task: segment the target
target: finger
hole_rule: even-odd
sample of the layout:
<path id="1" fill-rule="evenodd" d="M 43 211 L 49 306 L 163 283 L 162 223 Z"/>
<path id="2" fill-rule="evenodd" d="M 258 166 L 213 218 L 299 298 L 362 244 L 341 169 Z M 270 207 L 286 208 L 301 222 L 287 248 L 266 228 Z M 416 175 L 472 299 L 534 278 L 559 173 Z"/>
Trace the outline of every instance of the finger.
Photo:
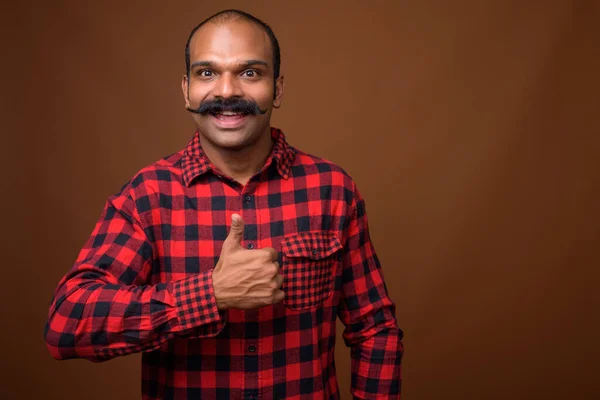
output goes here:
<path id="1" fill-rule="evenodd" d="M 275 284 L 275 289 L 279 289 L 281 286 L 283 282 L 283 276 L 279 274 L 277 274 L 273 280 Z"/>
<path id="2" fill-rule="evenodd" d="M 269 260 L 273 261 L 277 261 L 279 257 L 279 253 L 273 248 L 269 247 L 261 249 L 269 255 Z"/>
<path id="3" fill-rule="evenodd" d="M 272 304 L 276 304 L 282 302 L 285 297 L 285 295 L 283 291 L 281 290 L 279 290 L 273 294 L 272 300 Z"/>
<path id="4" fill-rule="evenodd" d="M 278 262 L 275 261 L 268 264 L 264 270 L 264 274 L 265 273 L 267 278 L 271 279 L 275 279 L 275 278 L 279 273 L 279 266 Z"/>
<path id="5" fill-rule="evenodd" d="M 243 239 L 244 229 L 244 221 L 242 217 L 238 214 L 233 214 L 231 218 L 231 227 L 228 235 L 224 242 L 223 247 L 228 248 L 241 247 L 241 243 Z"/>

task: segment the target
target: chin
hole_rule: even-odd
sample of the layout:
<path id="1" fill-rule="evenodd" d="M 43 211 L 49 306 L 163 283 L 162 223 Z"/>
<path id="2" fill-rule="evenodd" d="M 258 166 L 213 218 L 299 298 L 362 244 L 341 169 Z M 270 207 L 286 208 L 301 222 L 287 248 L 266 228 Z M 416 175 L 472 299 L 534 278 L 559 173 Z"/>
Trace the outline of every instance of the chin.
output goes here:
<path id="1" fill-rule="evenodd" d="M 245 130 L 220 130 L 214 131 L 212 130 L 203 136 L 215 147 L 228 150 L 241 150 L 255 143 L 257 139 L 253 134 L 248 132 Z"/>

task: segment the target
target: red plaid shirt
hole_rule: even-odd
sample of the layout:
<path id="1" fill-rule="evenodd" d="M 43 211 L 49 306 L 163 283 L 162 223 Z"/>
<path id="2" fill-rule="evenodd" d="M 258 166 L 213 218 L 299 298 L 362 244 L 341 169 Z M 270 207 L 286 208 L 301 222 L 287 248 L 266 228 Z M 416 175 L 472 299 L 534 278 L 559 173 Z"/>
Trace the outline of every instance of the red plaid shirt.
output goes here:
<path id="1" fill-rule="evenodd" d="M 55 359 L 82 358 L 97 362 L 142 351 L 142 391 L 144 399 L 338 399 L 339 395 L 334 360 L 337 316 L 345 324 L 344 341 L 352 350 L 352 394 L 357 398 L 400 399 L 401 383 L 402 332 L 397 325 L 394 305 L 388 296 L 376 252 L 370 240 L 364 202 L 352 179 L 337 165 L 288 146 L 282 131 L 272 128 L 273 150 L 264 167 L 244 186 L 215 169 L 202 150 L 197 132 L 186 148 L 143 169 L 115 195 L 110 197 L 92 234 L 71 269 L 60 282 L 53 297 L 45 332 L 48 348 Z M 215 302 L 211 274 L 219 256 L 233 212 L 241 214 L 245 222 L 243 246 L 250 248 L 274 247 L 279 253 L 285 300 L 279 304 L 248 311 L 230 309 L 220 313 Z"/>

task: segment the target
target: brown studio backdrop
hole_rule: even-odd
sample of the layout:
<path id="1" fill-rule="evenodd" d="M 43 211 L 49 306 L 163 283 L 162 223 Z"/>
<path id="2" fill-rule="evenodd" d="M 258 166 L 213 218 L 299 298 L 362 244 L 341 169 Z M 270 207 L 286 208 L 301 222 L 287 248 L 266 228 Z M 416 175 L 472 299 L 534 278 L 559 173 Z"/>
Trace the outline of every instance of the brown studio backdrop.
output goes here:
<path id="1" fill-rule="evenodd" d="M 599 125 L 598 119 L 600 14 L 598 1 L 499 1 L 437 2 L 385 1 L 319 2 L 223 2 L 218 5 L 189 1 L 34 2 L 6 9 L 3 37 L 5 79 L 3 152 L 4 268 L 2 352 L 9 373 L 2 373 L 2 396 L 7 399 L 132 399 L 140 396 L 140 356 L 132 356 L 101 364 L 80 361 L 54 362 L 46 351 L 42 331 L 51 295 L 60 277 L 69 269 L 100 213 L 105 200 L 140 168 L 183 147 L 194 131 L 190 118 L 184 110 L 178 82 L 184 70 L 183 51 L 188 32 L 200 20 L 222 8 L 241 7 L 270 23 L 280 40 L 287 85 L 283 108 L 275 113 L 273 124 L 284 129 L 291 144 L 339 163 L 354 177 L 366 198 L 373 237 L 405 337 L 404 399 L 586 399 L 598 392 L 597 348 L 591 322 L 598 309 L 592 297 L 598 265 Z M 349 399 L 349 352 L 339 339 L 336 356 L 343 399 Z"/>

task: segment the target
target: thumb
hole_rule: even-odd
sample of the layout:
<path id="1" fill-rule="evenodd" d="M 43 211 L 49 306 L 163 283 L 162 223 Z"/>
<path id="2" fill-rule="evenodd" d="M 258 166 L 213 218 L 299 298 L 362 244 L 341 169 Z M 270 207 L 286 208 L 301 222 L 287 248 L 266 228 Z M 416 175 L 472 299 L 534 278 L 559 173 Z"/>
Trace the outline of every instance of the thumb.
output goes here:
<path id="1" fill-rule="evenodd" d="M 229 248 L 240 247 L 243 239 L 244 229 L 244 222 L 241 216 L 237 214 L 233 214 L 231 218 L 232 221 L 230 231 L 225 241 L 225 245 Z"/>

